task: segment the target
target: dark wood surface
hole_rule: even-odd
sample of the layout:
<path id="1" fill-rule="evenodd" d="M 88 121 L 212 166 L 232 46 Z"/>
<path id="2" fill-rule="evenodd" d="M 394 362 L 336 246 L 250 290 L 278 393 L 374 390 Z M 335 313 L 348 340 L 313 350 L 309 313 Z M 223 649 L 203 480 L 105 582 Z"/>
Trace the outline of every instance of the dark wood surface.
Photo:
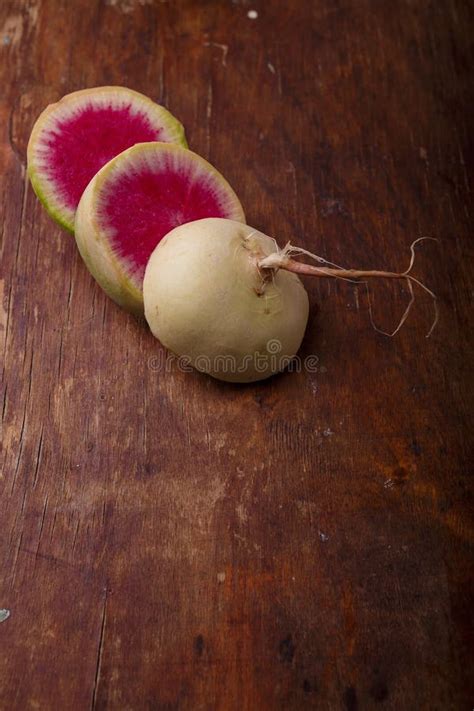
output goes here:
<path id="1" fill-rule="evenodd" d="M 179 2 L 151 0 L 2 0 L 0 7 L 0 142 L 2 258 L 3 466 L 0 482 L 0 606 L 11 614 L 0 626 L 0 709 L 6 709 L 236 709 L 471 709 L 474 703 L 472 667 L 472 491 L 469 480 L 472 403 L 471 242 L 473 5 L 463 0 L 304 0 L 289 2 Z M 421 294 L 402 332 L 390 340 L 371 329 L 365 291 L 351 284 L 306 280 L 313 310 L 301 355 L 318 357 L 318 372 L 289 373 L 250 387 L 227 386 L 198 375 L 157 369 L 160 347 L 144 326 L 109 302 L 83 267 L 73 239 L 47 218 L 25 177 L 25 149 L 33 121 L 46 104 L 73 90 L 100 84 L 126 84 L 167 105 L 184 122 L 191 147 L 219 167 L 240 195 L 250 223 L 285 243 L 288 239 L 347 267 L 402 269 L 408 263 L 410 242 L 423 234 L 440 239 L 419 248 L 416 271 L 439 295 L 440 322 L 431 339 L 424 339 L 433 312 L 430 299 Z M 407 301 L 407 293 L 398 285 L 373 285 L 374 316 L 381 327 L 393 328 Z"/>

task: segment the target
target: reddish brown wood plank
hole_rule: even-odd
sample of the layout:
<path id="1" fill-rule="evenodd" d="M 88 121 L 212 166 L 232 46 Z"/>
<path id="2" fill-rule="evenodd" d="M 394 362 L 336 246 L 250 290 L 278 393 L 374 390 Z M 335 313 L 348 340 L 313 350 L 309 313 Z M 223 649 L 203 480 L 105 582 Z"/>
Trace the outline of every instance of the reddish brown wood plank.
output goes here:
<path id="1" fill-rule="evenodd" d="M 2 228 L 3 447 L 0 486 L 0 607 L 11 611 L 0 627 L 0 709 L 373 709 L 459 709 L 472 707 L 472 490 L 469 476 L 472 339 L 469 327 L 472 146 L 470 121 L 473 11 L 467 2 L 349 0 L 302 2 L 159 2 L 155 0 L 5 0 L 0 5 L 0 217 Z M 431 302 L 421 295 L 403 331 L 392 340 L 372 330 L 364 290 L 347 283 L 307 282 L 313 312 L 301 356 L 317 356 L 317 371 L 286 374 L 250 388 L 223 385 L 196 374 L 156 368 L 160 347 L 143 326 L 109 302 L 87 273 L 70 238 L 46 217 L 25 178 L 25 152 L 30 128 L 43 106 L 70 90 L 107 83 L 126 84 L 166 104 L 185 124 L 190 145 L 222 170 L 243 200 L 249 222 L 285 242 L 289 239 L 346 266 L 404 268 L 412 239 L 425 234 L 441 240 L 419 250 L 416 271 L 440 296 L 440 324 L 429 341 L 424 336 L 431 319 Z M 373 287 L 374 317 L 383 328 L 394 327 L 408 294 L 381 285 Z"/>

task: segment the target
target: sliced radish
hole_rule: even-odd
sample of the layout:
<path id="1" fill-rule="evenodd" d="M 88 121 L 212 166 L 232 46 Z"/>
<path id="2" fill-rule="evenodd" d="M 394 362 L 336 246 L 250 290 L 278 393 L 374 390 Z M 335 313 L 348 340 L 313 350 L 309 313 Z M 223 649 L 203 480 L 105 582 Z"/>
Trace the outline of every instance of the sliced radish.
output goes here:
<path id="1" fill-rule="evenodd" d="M 107 162 L 126 149 L 138 143 L 158 141 L 187 145 L 182 125 L 164 108 L 142 94 L 124 87 L 107 86 L 82 90 L 66 95 L 58 102 L 47 107 L 36 121 L 29 141 L 27 155 L 29 176 L 35 192 L 53 218 L 68 230 L 73 231 L 75 214 L 80 198 L 91 179 Z"/>
<path id="2" fill-rule="evenodd" d="M 75 236 L 81 254 L 89 270 L 101 286 L 115 302 L 134 313 L 143 314 L 143 300 L 142 287 L 145 268 L 151 254 L 164 235 L 179 225 L 206 217 L 223 217 L 245 223 L 243 209 L 234 191 L 220 173 L 202 157 L 178 145 L 156 142 L 139 144 L 123 152 L 103 167 L 88 185 L 81 199 L 76 213 Z"/>

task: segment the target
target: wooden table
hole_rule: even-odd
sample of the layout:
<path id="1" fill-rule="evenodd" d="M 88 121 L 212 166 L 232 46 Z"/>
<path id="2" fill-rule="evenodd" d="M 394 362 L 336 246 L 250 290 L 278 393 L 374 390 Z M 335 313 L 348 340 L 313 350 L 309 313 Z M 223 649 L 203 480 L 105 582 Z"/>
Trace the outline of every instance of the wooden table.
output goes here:
<path id="1" fill-rule="evenodd" d="M 0 71 L 3 393 L 3 473 L 0 482 L 0 606 L 11 613 L 0 625 L 0 706 L 2 710 L 151 709 L 394 709 L 471 709 L 474 702 L 472 667 L 472 491 L 469 478 L 472 393 L 468 374 L 473 352 L 472 327 L 468 319 L 471 218 L 473 5 L 463 0 L 295 0 L 289 2 L 114 0 L 2 0 L 0 7 Z M 438 238 L 419 246 L 415 271 L 439 296 L 440 321 L 432 337 L 424 338 L 432 317 L 432 301 L 420 291 L 407 323 L 395 338 L 386 338 L 371 327 L 365 290 L 350 283 L 306 279 L 313 312 L 300 356 L 316 356 L 312 366 L 248 387 L 224 385 L 198 374 L 156 368 L 160 347 L 145 327 L 108 300 L 86 271 L 72 238 L 46 217 L 25 176 L 25 147 L 34 120 L 47 103 L 74 89 L 101 84 L 126 84 L 163 103 L 185 123 L 190 146 L 218 167 L 240 195 L 250 224 L 346 266 L 402 270 L 408 264 L 410 243 L 420 235 Z M 372 285 L 373 316 L 380 328 L 393 329 L 409 298 L 402 285 Z"/>

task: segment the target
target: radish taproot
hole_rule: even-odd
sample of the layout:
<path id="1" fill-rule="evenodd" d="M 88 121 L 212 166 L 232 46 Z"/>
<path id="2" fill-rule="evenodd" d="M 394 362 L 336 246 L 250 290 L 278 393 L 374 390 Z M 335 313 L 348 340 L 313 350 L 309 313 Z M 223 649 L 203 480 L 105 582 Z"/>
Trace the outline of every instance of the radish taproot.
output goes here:
<path id="1" fill-rule="evenodd" d="M 372 270 L 347 270 L 305 250 L 287 245 L 281 250 L 274 239 L 246 225 L 226 219 L 202 219 L 178 227 L 165 236 L 154 250 L 147 264 L 143 285 L 145 317 L 154 336 L 172 352 L 184 359 L 184 363 L 221 380 L 236 382 L 251 382 L 269 377 L 285 368 L 296 354 L 302 342 L 308 318 L 308 295 L 297 274 L 366 282 L 371 278 L 403 279 L 407 285 L 412 298 L 398 326 L 390 336 L 397 332 L 405 320 L 413 302 L 413 284 L 418 285 L 432 297 L 436 306 L 436 295 L 410 274 L 414 261 L 414 247 L 419 240 L 412 244 L 410 266 L 402 273 Z M 299 262 L 292 258 L 303 254 L 318 261 L 319 267 Z M 433 330 L 438 316 L 435 307 L 435 320 L 428 334 Z"/>
<path id="2" fill-rule="evenodd" d="M 104 166 L 89 183 L 80 201 L 76 216 L 75 233 L 77 245 L 87 267 L 105 292 L 122 307 L 138 315 L 143 315 L 143 303 L 142 284 L 145 267 L 151 253 L 164 235 L 179 225 L 206 217 L 223 217 L 245 222 L 245 216 L 239 200 L 229 184 L 217 170 L 201 157 L 189 150 L 169 143 L 151 142 L 136 145 L 117 156 Z"/>
<path id="3" fill-rule="evenodd" d="M 149 141 L 169 142 L 187 146 L 183 126 L 169 111 L 142 94 L 124 87 L 106 86 L 81 90 L 68 94 L 56 103 L 50 105 L 41 113 L 32 130 L 27 151 L 28 174 L 34 190 L 50 215 L 71 233 L 74 228 L 74 216 L 81 196 L 89 182 L 101 167 L 124 150 L 138 143 Z"/>

